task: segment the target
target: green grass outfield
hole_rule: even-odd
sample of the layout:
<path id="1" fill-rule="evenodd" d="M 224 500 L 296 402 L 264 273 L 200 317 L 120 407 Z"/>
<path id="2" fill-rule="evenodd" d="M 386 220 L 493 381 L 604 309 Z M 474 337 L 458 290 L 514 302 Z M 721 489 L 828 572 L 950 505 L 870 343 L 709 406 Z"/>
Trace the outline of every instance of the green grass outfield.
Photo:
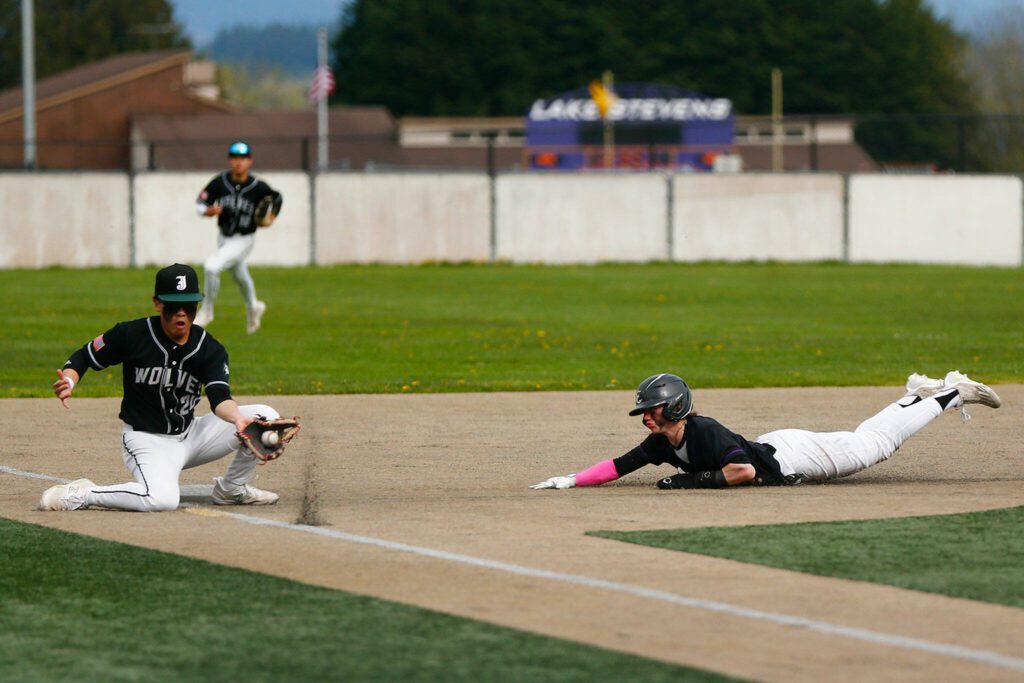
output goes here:
<path id="1" fill-rule="evenodd" d="M 296 394 L 633 388 L 643 377 L 658 371 L 675 371 L 697 387 L 900 384 L 910 371 L 940 374 L 954 367 L 992 383 L 1024 381 L 1024 315 L 1024 273 L 1021 269 L 917 266 L 913 265 L 659 264 L 560 267 L 498 265 L 360 266 L 252 269 L 260 297 L 270 305 L 263 330 L 251 337 L 245 335 L 240 295 L 229 275 L 224 277 L 212 332 L 227 345 L 232 359 L 233 390 L 240 394 Z M 73 350 L 119 321 L 148 315 L 155 268 L 70 270 L 0 271 L 0 397 L 47 396 L 54 372 Z M 76 393 L 81 396 L 119 395 L 121 374 L 116 370 L 91 374 Z"/>
<path id="2" fill-rule="evenodd" d="M 898 587 L 1024 608 L 1024 533 L 1024 506 L 980 512 L 873 520 L 655 530 L 631 532 L 595 531 L 591 535 L 639 544 L 718 557 L 806 573 L 892 585 Z"/>
<path id="3" fill-rule="evenodd" d="M 192 559 L 7 520 L 0 520 L 4 548 L 0 577 L 0 681 L 304 681 L 728 681 L 723 676 L 376 599 L 326 589 Z"/>
<path id="4" fill-rule="evenodd" d="M 1021 314 L 1023 269 L 825 264 L 666 264 L 551 267 L 496 265 L 252 269 L 259 293 L 270 307 L 259 335 L 246 336 L 238 288 L 225 276 L 213 331 L 231 351 L 234 392 L 241 395 L 633 388 L 644 377 L 657 371 L 676 371 L 697 387 L 900 384 L 912 370 L 937 375 L 955 367 L 991 383 L 1024 381 L 1024 318 Z M 0 520 L 0 633 L 0 680 L 462 680 L 698 680 L 705 674 L 571 643 L 123 545 Z M 20 271 L 0 271 L 0 397 L 49 396 L 54 373 L 72 351 L 116 322 L 150 314 L 154 268 Z M 921 518 L 916 532 L 880 526 L 869 533 L 876 545 L 856 535 L 791 569 L 824 573 L 854 567 L 856 557 L 885 558 L 886 582 L 930 576 L 952 594 L 1022 606 L 1021 572 L 1020 508 L 998 515 Z M 775 556 L 789 562 L 813 556 L 828 534 L 817 524 L 693 531 L 707 536 L 678 541 L 684 550 L 751 560 Z M 120 371 L 89 372 L 76 396 L 119 396 Z M 997 586 L 1011 597 L 982 597 L 974 591 Z M 853 526 L 915 523 L 913 519 L 849 524 Z"/>

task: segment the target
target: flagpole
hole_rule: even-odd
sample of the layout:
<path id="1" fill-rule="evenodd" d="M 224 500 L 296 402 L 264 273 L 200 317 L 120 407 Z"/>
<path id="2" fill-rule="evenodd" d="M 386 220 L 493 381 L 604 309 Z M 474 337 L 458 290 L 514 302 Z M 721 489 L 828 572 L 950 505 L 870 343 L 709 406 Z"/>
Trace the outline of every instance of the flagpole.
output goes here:
<path id="1" fill-rule="evenodd" d="M 317 106 L 318 116 L 318 171 L 325 171 L 328 166 L 328 98 L 329 94 L 325 88 L 318 100 Z M 327 67 L 327 30 L 324 26 L 318 30 L 318 76 L 323 78 L 323 72 Z"/>

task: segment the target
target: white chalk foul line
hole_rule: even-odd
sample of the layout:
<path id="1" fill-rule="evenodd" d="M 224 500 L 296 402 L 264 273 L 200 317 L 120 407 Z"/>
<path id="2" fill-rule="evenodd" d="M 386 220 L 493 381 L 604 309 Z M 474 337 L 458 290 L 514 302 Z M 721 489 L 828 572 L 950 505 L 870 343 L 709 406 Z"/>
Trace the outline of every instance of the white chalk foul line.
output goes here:
<path id="1" fill-rule="evenodd" d="M 1024 659 L 1002 655 L 997 653 L 841 625 L 794 616 L 749 608 L 722 602 L 690 597 L 651 588 L 568 573 L 540 569 L 419 546 L 353 534 L 326 528 L 294 524 L 229 511 L 225 515 L 251 524 L 277 527 L 361 544 L 520 575 L 612 591 L 673 604 L 800 628 L 805 628 L 812 631 L 885 645 L 928 652 L 1024 672 Z"/>
<path id="2" fill-rule="evenodd" d="M 55 482 L 60 483 L 68 483 L 73 480 L 60 477 L 31 472 L 18 469 L 6 466 L 0 465 L 0 472 L 18 476 Z"/>
<path id="3" fill-rule="evenodd" d="M 1018 671 L 1024 671 L 1024 659 L 989 651 L 930 641 L 778 613 L 754 609 L 728 603 L 691 597 L 651 588 L 574 574 L 541 569 L 349 533 L 327 528 L 296 524 L 240 513 L 223 511 L 219 516 L 232 518 L 249 524 L 274 527 L 365 545 L 514 574 L 621 593 L 672 604 L 814 631 L 820 633 L 889 646 L 926 652 Z M 16 469 L 0 465 L 0 471 L 13 475 L 66 483 L 71 480 Z"/>

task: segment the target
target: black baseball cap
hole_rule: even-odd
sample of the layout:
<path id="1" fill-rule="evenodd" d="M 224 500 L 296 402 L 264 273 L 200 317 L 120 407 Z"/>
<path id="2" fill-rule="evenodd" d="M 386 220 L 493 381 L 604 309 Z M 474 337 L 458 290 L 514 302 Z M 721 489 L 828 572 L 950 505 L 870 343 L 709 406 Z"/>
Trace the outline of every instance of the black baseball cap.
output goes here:
<path id="1" fill-rule="evenodd" d="M 248 143 L 242 141 L 238 141 L 230 144 L 228 156 L 252 157 L 251 149 Z"/>
<path id="2" fill-rule="evenodd" d="M 154 296 L 162 301 L 173 302 L 195 302 L 200 301 L 204 298 L 199 289 L 199 280 L 196 271 L 190 266 L 184 264 L 176 263 L 159 270 L 156 276 Z"/>

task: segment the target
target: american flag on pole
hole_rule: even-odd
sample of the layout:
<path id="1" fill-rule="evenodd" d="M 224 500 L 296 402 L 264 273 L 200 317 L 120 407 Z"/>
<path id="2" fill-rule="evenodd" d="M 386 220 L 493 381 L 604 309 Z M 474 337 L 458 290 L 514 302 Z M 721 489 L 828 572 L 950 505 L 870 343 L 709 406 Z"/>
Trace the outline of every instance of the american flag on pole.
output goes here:
<path id="1" fill-rule="evenodd" d="M 318 102 L 332 94 L 335 89 L 335 82 L 333 73 L 329 65 L 322 65 L 317 67 L 314 73 L 310 89 L 309 98 L 311 102 Z"/>

